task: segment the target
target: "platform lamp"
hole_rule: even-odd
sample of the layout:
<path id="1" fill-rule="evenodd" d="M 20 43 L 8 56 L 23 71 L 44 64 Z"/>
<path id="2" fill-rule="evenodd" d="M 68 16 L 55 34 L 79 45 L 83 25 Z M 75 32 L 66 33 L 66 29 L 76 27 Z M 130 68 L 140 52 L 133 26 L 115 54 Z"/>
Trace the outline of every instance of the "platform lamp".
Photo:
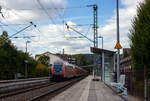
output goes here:
<path id="1" fill-rule="evenodd" d="M 28 76 L 28 72 L 27 68 L 28 60 L 26 60 L 28 59 L 24 60 L 25 64 L 25 78 L 29 77 Z M 26 55 L 27 53 L 27 44 L 31 42 L 30 41 L 26 41 Z"/>
<path id="2" fill-rule="evenodd" d="M 102 81 L 105 82 L 105 72 L 104 61 L 104 57 L 103 44 L 103 36 L 99 36 L 98 38 L 102 38 Z"/>

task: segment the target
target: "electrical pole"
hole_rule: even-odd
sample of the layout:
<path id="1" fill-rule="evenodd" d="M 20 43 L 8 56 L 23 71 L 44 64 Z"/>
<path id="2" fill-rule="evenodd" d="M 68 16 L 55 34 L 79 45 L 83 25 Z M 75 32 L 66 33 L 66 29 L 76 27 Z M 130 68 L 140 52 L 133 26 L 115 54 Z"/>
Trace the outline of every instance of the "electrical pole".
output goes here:
<path id="1" fill-rule="evenodd" d="M 70 25 L 64 24 L 68 27 L 66 28 L 69 28 L 81 35 L 90 41 L 93 42 L 94 46 L 94 48 L 98 48 L 98 16 L 97 18 L 98 14 L 98 7 L 95 3 L 95 5 L 89 5 L 86 7 L 93 7 L 93 27 L 94 37 L 94 41 L 89 38 L 78 31 L 69 26 Z M 97 56 L 95 53 L 94 58 L 95 63 L 94 63 L 96 66 L 97 62 Z M 95 79 L 95 72 L 96 68 L 94 66 L 93 70 L 93 74 Z M 97 65 L 96 67 L 98 67 Z"/>
<path id="2" fill-rule="evenodd" d="M 97 22 L 98 24 L 97 15 L 97 10 L 98 8 L 96 4 L 94 5 L 93 6 L 93 10 L 94 10 L 93 14 L 94 20 L 93 24 L 94 38 L 94 47 L 98 48 L 98 32 L 97 27 L 98 29 L 98 25 Z"/>
<path id="3" fill-rule="evenodd" d="M 93 24 L 94 38 L 94 47 L 97 48 L 98 48 L 98 33 L 97 29 L 98 27 L 98 23 L 97 25 L 98 21 L 97 16 L 98 16 L 97 11 L 98 7 L 95 3 L 95 5 L 93 5 Z M 97 63 L 97 56 L 96 53 L 94 59 L 96 67 L 94 69 L 93 67 L 93 71 L 94 73 L 93 74 L 95 79 L 95 76 L 97 69 L 98 66 L 96 65 Z"/>
<path id="4" fill-rule="evenodd" d="M 120 43 L 119 28 L 119 0 L 116 0 L 116 6 L 117 18 L 116 16 L 117 24 L 117 43 Z M 121 81 L 120 80 L 120 49 L 118 47 L 117 51 L 118 49 L 117 58 L 117 82 Z"/>

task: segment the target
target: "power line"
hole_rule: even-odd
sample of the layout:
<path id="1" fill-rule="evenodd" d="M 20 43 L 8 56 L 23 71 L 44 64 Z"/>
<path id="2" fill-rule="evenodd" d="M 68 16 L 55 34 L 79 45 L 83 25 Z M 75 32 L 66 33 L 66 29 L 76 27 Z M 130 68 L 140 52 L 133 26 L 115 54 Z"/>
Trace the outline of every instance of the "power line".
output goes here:
<path id="1" fill-rule="evenodd" d="M 75 9 L 84 8 L 88 6 L 76 6 L 70 7 L 72 6 L 68 7 L 61 7 L 57 8 L 59 7 L 51 8 L 49 7 L 44 9 L 50 10 L 59 9 L 63 10 L 61 9 Z M 16 8 L 12 9 L 14 8 L 5 7 L 2 9 L 11 10 L 23 10 L 21 11 L 26 10 L 43 10 L 42 6 L 41 8 L 17 8 L 19 9 Z"/>
<path id="2" fill-rule="evenodd" d="M 69 28 L 81 35 L 87 39 L 92 42 L 95 42 L 83 34 L 69 26 L 69 25 L 66 24 L 67 28 Z"/>
<path id="3" fill-rule="evenodd" d="M 4 23 L 0 21 L 0 22 L 2 25 L 6 25 L 9 29 L 14 31 L 15 33 L 17 30 L 11 27 L 9 27 L 9 25 Z M 1 25 L 1 27 L 2 27 L 2 26 Z"/>
<path id="4" fill-rule="evenodd" d="M 44 11 L 46 15 L 47 15 L 52 22 L 52 23 L 57 24 L 55 22 L 51 17 L 47 11 L 41 3 L 40 0 L 37 0 L 37 1 L 40 6 Z"/>
<path id="5" fill-rule="evenodd" d="M 70 25 L 73 26 L 90 26 L 94 24 L 78 24 L 76 25 Z"/>
<path id="6" fill-rule="evenodd" d="M 0 26 L 5 26 L 14 31 L 15 32 L 17 32 L 16 27 L 15 29 L 9 26 L 17 26 L 24 25 L 28 25 L 26 24 L 11 24 L 13 23 L 9 24 L 3 23 L 1 22 L 2 25 Z M 8 21 L 7 20 L 3 18 L 3 21 L 4 19 L 7 23 Z M 17 14 L 16 13 L 12 11 L 16 16 Z M 19 28 L 21 28 L 20 26 Z"/>
<path id="7" fill-rule="evenodd" d="M 28 25 L 26 24 L 1 24 L 0 26 L 13 26 L 24 25 Z"/>
<path id="8" fill-rule="evenodd" d="M 53 19 L 52 17 L 51 19 L 51 17 L 47 11 L 41 3 L 40 0 L 37 0 L 38 3 L 45 13 L 48 17 L 51 22 L 56 25 L 57 29 L 61 32 L 64 32 L 60 30 Z M 64 36 L 65 38 L 65 33 Z"/>
<path id="9" fill-rule="evenodd" d="M 30 39 L 32 37 L 37 37 L 35 36 L 25 36 L 21 37 L 20 35 L 20 37 L 18 36 L 14 37 L 11 38 L 26 38 Z"/>
<path id="10" fill-rule="evenodd" d="M 20 30 L 9 37 L 10 38 L 14 36 L 28 28 L 34 24 L 31 22 L 30 21 L 30 25 Z"/>
<path id="11" fill-rule="evenodd" d="M 14 26 L 17 25 L 15 26 L 22 25 L 28 25 L 26 24 L 4 24 L 1 26 L 11 26 L 9 25 Z M 12 11 L 15 15 L 21 18 L 21 16 L 15 12 L 13 11 Z M 36 29 L 37 29 L 36 25 L 34 24 L 33 24 Z M 28 20 L 24 20 L 26 22 L 30 22 Z M 41 33 L 39 30 L 37 31 L 40 33 Z M 40 40 L 40 36 L 39 34 L 39 38 Z"/>
<path id="12" fill-rule="evenodd" d="M 65 13 L 64 10 L 66 9 L 63 9 L 62 13 L 63 12 L 62 17 L 61 14 L 58 14 L 60 19 L 62 19 L 63 29 L 63 31 L 61 31 L 63 34 L 64 38 L 66 38 L 68 40 L 65 35 L 65 26 L 64 28 L 65 23 L 64 18 Z M 53 6 L 55 9 L 56 14 L 60 12 L 57 8 L 57 7 L 54 6 L 55 3 L 53 3 Z M 52 0 L 52 2 L 53 2 L 53 1 Z"/>

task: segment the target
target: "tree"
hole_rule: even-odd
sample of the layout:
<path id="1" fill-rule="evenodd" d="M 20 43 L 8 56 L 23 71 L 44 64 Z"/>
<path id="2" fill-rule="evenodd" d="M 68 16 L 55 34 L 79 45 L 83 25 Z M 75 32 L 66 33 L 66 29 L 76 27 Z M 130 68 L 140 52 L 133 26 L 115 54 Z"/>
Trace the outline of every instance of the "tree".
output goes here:
<path id="1" fill-rule="evenodd" d="M 133 66 L 135 70 L 139 69 L 141 70 L 145 66 L 150 69 L 150 64 L 149 59 L 150 61 L 150 23 L 149 25 L 150 21 L 150 0 L 145 0 L 145 2 L 140 4 L 140 6 L 138 8 L 137 15 L 134 19 L 132 25 L 132 29 L 130 31 L 129 38 L 130 40 L 131 54 Z"/>
<path id="2" fill-rule="evenodd" d="M 35 72 L 35 74 L 37 77 L 48 76 L 48 72 L 49 70 L 48 66 L 46 66 L 42 64 L 38 64 L 36 67 Z"/>
<path id="3" fill-rule="evenodd" d="M 28 59 L 29 63 L 28 64 L 28 71 L 29 77 L 34 77 L 34 73 L 37 63 L 37 61 L 36 61 L 30 56 L 22 51 L 18 51 L 16 47 L 12 44 L 10 38 L 9 40 L 8 33 L 5 31 L 4 30 L 1 36 L 0 34 L 0 79 L 12 79 L 14 78 L 14 74 L 19 73 L 24 74 L 24 69 L 25 65 L 24 60 L 27 59 Z"/>
<path id="4" fill-rule="evenodd" d="M 3 30 L 2 35 L 0 35 L 0 74 L 1 72 L 0 79 L 4 78 L 3 79 L 13 78 L 14 72 L 15 72 L 14 69 L 14 65 L 12 65 L 10 64 L 14 63 L 15 57 L 11 56 L 16 54 L 16 48 L 13 44 L 12 46 L 10 39 L 8 38 L 8 34 L 5 30 L 4 32 Z"/>
<path id="5" fill-rule="evenodd" d="M 89 62 L 87 58 L 82 54 L 78 54 L 77 56 L 76 54 L 76 61 L 78 66 L 85 66 L 89 64 Z"/>
<path id="6" fill-rule="evenodd" d="M 5 31 L 3 31 L 1 36 L 0 37 L 0 44 L 1 46 L 7 43 L 7 44 L 11 44 L 11 42 L 8 36 L 8 33 Z"/>
<path id="7" fill-rule="evenodd" d="M 50 58 L 47 56 L 45 55 L 41 55 L 43 56 L 40 56 L 38 60 L 39 64 L 37 66 L 35 72 L 37 77 L 38 76 L 48 76 L 49 66 L 49 62 Z"/>
<path id="8" fill-rule="evenodd" d="M 123 56 L 124 58 L 129 56 L 129 54 L 126 50 L 123 54 Z"/>
<path id="9" fill-rule="evenodd" d="M 42 64 L 48 66 L 49 64 L 49 57 L 45 55 L 43 55 L 39 57 L 38 61 Z"/>

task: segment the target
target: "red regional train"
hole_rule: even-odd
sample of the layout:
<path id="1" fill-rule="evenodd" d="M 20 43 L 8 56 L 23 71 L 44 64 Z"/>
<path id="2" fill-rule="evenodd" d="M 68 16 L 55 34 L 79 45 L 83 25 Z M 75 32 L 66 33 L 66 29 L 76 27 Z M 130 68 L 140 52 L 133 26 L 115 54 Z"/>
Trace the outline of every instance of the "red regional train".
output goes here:
<path id="1" fill-rule="evenodd" d="M 62 78 L 68 78 L 77 77 L 85 75 L 88 75 L 88 72 L 85 70 L 75 65 L 71 64 L 69 64 L 69 63 L 65 61 L 58 60 L 54 62 L 52 66 L 52 79 L 54 80 Z"/>

